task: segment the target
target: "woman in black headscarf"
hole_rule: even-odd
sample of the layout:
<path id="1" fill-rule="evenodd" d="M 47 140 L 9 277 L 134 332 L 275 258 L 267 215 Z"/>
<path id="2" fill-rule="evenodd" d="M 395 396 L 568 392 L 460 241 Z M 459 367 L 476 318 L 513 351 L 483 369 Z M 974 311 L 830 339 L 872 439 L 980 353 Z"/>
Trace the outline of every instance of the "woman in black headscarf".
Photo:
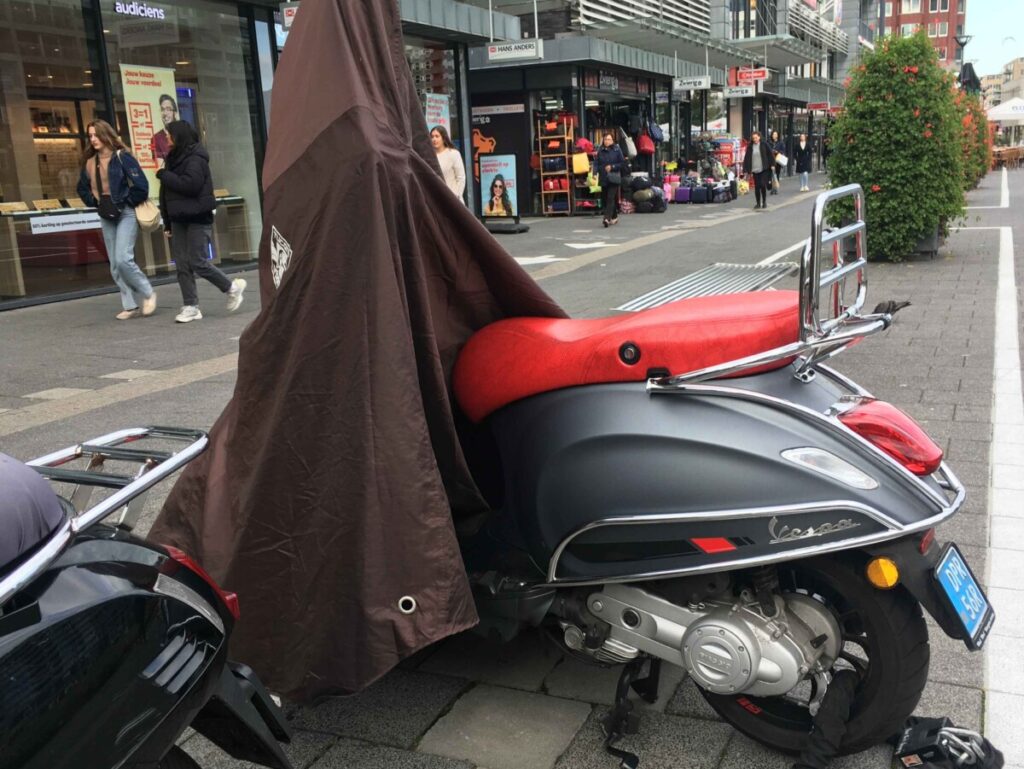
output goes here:
<path id="1" fill-rule="evenodd" d="M 177 276 L 183 299 L 183 307 L 175 319 L 180 324 L 202 319 L 198 304 L 195 275 L 205 278 L 228 296 L 227 309 L 232 313 L 241 305 L 246 282 L 242 279 L 231 280 L 209 260 L 213 215 L 216 206 L 208 153 L 199 143 L 197 134 L 189 123 L 180 120 L 169 123 L 166 128 L 172 146 L 165 164 L 156 174 L 160 182 L 160 207 L 166 234 L 171 240 L 171 252 L 177 268 Z"/>

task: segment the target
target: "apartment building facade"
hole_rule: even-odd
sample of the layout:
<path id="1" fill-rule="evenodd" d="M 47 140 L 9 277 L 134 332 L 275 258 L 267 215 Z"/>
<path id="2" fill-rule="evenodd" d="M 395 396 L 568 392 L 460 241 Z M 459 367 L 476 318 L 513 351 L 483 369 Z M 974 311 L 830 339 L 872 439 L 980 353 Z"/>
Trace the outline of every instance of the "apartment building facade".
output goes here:
<path id="1" fill-rule="evenodd" d="M 940 65 L 951 70 L 959 70 L 963 62 L 963 51 L 956 38 L 965 34 L 966 24 L 967 0 L 886 0 L 884 23 L 889 33 L 901 36 L 913 35 L 918 29 L 925 29 L 937 52 Z"/>

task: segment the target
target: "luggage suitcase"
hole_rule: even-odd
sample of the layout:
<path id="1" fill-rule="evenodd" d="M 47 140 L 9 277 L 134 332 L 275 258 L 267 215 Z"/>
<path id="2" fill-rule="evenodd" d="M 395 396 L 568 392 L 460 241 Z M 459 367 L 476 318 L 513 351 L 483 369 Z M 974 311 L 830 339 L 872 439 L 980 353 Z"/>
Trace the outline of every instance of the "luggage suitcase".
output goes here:
<path id="1" fill-rule="evenodd" d="M 691 188 L 686 186 L 681 186 L 676 189 L 674 198 L 676 203 L 691 203 Z"/>
<path id="2" fill-rule="evenodd" d="M 708 191 L 706 187 L 702 186 L 698 186 L 693 188 L 690 192 L 690 203 L 698 204 L 708 203 Z"/>

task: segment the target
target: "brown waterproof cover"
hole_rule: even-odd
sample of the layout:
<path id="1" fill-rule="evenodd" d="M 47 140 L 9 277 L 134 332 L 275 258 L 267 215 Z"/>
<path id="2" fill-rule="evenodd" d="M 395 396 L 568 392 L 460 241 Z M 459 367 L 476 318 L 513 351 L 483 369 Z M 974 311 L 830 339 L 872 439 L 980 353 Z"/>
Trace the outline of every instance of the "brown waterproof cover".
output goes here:
<path id="1" fill-rule="evenodd" d="M 309 0 L 303 3 L 275 77 L 269 144 L 264 169 L 265 203 L 259 261 L 262 310 L 241 337 L 237 382 L 233 398 L 211 431 L 211 448 L 189 467 L 171 492 L 150 536 L 191 553 L 223 587 L 240 595 L 241 617 L 232 639 L 232 656 L 253 666 L 271 688 L 295 700 L 359 691 L 423 646 L 474 625 L 477 619 L 454 533 L 453 516 L 485 509 L 457 439 L 450 379 L 457 352 L 474 331 L 502 317 L 521 315 L 564 317 L 564 313 L 514 261 L 443 183 L 406 61 L 396 0 Z M 402 596 L 415 598 L 416 611 L 405 615 L 398 609 Z"/>

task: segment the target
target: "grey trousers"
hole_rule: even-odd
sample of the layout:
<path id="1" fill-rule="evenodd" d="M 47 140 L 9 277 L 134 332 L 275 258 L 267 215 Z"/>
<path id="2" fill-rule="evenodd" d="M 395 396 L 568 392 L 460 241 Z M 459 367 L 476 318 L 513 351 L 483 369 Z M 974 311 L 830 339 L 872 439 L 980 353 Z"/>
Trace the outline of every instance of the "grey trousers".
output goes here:
<path id="1" fill-rule="evenodd" d="M 209 281 L 222 292 L 227 292 L 231 288 L 232 281 L 208 259 L 212 225 L 171 222 L 171 253 L 176 266 L 178 283 L 181 290 L 184 306 L 198 306 L 196 283 L 196 275 Z"/>

